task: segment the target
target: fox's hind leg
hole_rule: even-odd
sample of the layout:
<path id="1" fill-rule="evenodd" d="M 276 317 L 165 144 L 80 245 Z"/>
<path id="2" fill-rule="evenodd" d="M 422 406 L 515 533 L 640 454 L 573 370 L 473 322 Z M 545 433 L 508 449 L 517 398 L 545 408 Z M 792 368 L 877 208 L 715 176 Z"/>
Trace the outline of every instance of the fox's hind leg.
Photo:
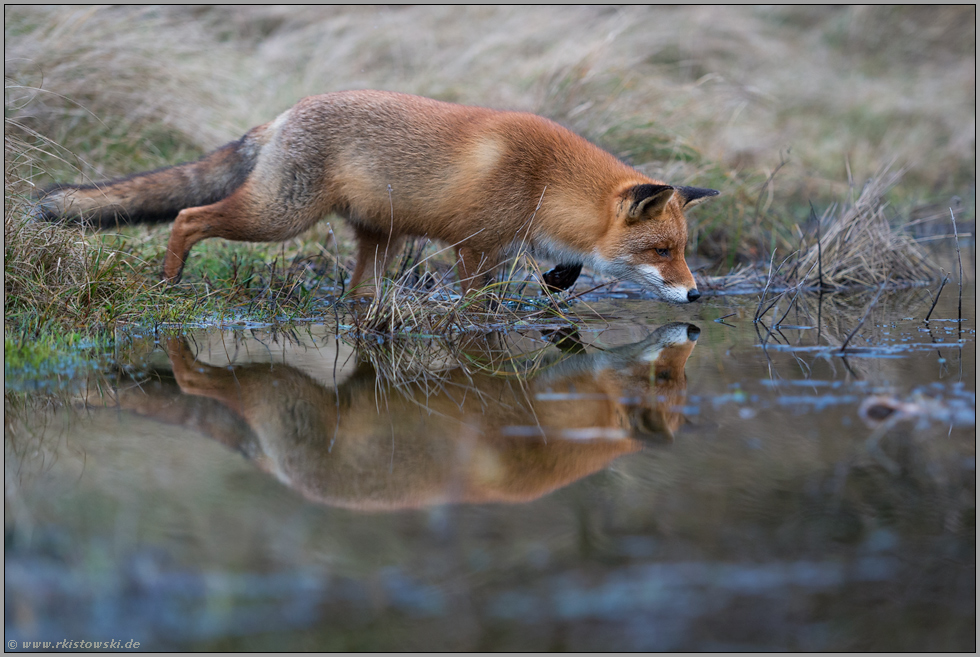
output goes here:
<path id="1" fill-rule="evenodd" d="M 165 259 L 163 278 L 171 283 L 179 282 L 188 253 L 194 245 L 204 239 L 216 237 L 237 241 L 262 242 L 281 242 L 294 237 L 312 226 L 325 216 L 326 212 L 310 204 L 287 204 L 275 199 L 268 201 L 252 192 L 247 183 L 225 199 L 210 205 L 188 208 L 180 211 L 173 225 Z"/>
<path id="2" fill-rule="evenodd" d="M 211 205 L 182 209 L 176 219 L 171 231 L 164 263 L 163 278 L 170 283 L 175 283 L 180 280 L 186 259 L 192 246 L 203 239 L 217 235 L 216 222 L 220 222 L 223 216 L 215 206 L 221 205 L 221 203 Z"/>
<path id="3" fill-rule="evenodd" d="M 354 225 L 358 249 L 355 267 L 349 285 L 353 295 L 358 296 L 372 296 L 376 293 L 377 283 L 383 276 L 388 265 L 401 248 L 403 241 L 403 237 L 396 235 L 376 232 Z"/>
<path id="4" fill-rule="evenodd" d="M 174 376 L 182 392 L 189 395 L 208 397 L 219 401 L 237 413 L 243 414 L 241 391 L 241 384 L 233 371 L 226 367 L 216 367 L 198 362 L 184 337 L 172 338 L 161 339 L 161 345 L 165 347 L 172 366 Z"/>

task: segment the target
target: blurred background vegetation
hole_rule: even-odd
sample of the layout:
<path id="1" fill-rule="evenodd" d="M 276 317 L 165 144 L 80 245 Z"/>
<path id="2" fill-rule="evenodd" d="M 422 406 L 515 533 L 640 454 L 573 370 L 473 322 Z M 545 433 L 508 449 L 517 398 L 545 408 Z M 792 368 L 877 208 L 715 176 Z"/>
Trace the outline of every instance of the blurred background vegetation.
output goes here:
<path id="1" fill-rule="evenodd" d="M 52 323 L 86 330 L 128 317 L 176 321 L 206 307 L 211 316 L 266 308 L 275 315 L 287 304 L 292 316 L 309 315 L 316 286 L 329 274 L 339 278 L 350 255 L 348 234 L 325 225 L 285 245 L 202 244 L 189 263 L 188 284 L 166 292 L 156 281 L 169 226 L 129 230 L 123 235 L 78 237 L 79 231 L 56 231 L 24 221 L 34 189 L 56 182 L 91 182 L 194 159 L 274 117 L 306 95 L 355 88 L 387 89 L 497 108 L 531 111 L 555 119 L 658 179 L 720 189 L 724 196 L 691 214 L 692 265 L 722 274 L 736 264 L 768 259 L 772 248 L 797 249 L 809 227 L 810 201 L 819 209 L 858 195 L 866 181 L 901 171 L 901 182 L 886 192 L 892 226 L 914 226 L 917 234 L 946 233 L 952 204 L 966 221 L 975 216 L 975 7 L 400 7 L 19 7 L 5 11 L 5 313 L 25 338 Z"/>

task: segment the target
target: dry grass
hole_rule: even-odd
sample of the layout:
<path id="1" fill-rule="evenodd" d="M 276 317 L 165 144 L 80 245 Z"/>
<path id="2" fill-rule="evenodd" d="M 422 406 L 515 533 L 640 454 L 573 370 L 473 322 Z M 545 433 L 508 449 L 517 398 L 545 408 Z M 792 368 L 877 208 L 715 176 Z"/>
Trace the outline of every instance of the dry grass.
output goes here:
<path id="1" fill-rule="evenodd" d="M 100 171 L 130 173 L 94 143 L 77 150 L 71 137 L 102 122 L 122 134 L 157 130 L 186 145 L 207 150 L 274 116 L 304 95 L 349 88 L 382 88 L 495 107 L 535 111 L 557 119 L 655 174 L 683 184 L 704 176 L 708 165 L 719 165 L 713 176 L 743 172 L 766 177 L 790 148 L 792 166 L 782 174 L 781 190 L 815 197 L 845 190 L 848 164 L 854 179 L 866 179 L 895 158 L 908 169 L 907 180 L 946 189 L 974 178 L 975 11 L 974 7 L 916 8 L 573 7 L 309 7 L 13 8 L 6 14 L 5 75 L 45 91 L 23 110 L 56 141 L 85 156 Z"/>
<path id="2" fill-rule="evenodd" d="M 903 172 L 886 170 L 866 181 L 860 191 L 841 203 L 829 206 L 819 217 L 813 211 L 805 232 L 800 228 L 798 249 L 773 250 L 766 262 L 740 266 L 723 276 L 709 276 L 704 279 L 704 288 L 714 290 L 757 290 L 768 286 L 782 290 L 793 287 L 808 289 L 838 290 L 873 287 L 887 280 L 899 286 L 935 279 L 939 273 L 911 236 L 894 228 L 886 215 L 888 191 L 900 181 Z"/>
<path id="3" fill-rule="evenodd" d="M 131 168 L 163 166 L 221 145 L 240 130 L 233 114 L 234 103 L 225 102 L 235 79 L 229 70 L 223 75 L 208 57 L 208 37 L 201 27 L 170 19 L 149 8 L 21 7 L 5 12 L 5 104 L 8 118 L 42 135 L 79 158 L 66 164 L 78 167 L 75 173 L 45 161 L 45 171 L 52 176 L 70 175 L 74 181 L 85 182 L 135 171 Z"/>
<path id="4" fill-rule="evenodd" d="M 449 382 L 446 374 L 455 371 L 506 378 L 514 377 L 526 380 L 565 356 L 557 356 L 542 331 L 542 337 L 526 336 L 511 332 L 470 332 L 422 340 L 402 335 L 381 342 L 366 334 L 348 334 L 343 338 L 350 343 L 360 358 L 369 363 L 376 374 L 376 381 L 389 383 L 396 389 L 416 388 L 426 390 L 428 394 L 438 394 Z M 467 388 L 468 393 L 478 396 L 482 394 L 477 387 Z M 406 399 L 414 398 L 415 394 L 407 394 Z M 462 383 L 450 384 L 456 388 Z"/>
<path id="5" fill-rule="evenodd" d="M 378 293 L 362 307 L 353 306 L 352 327 L 355 334 L 389 335 L 406 334 L 425 336 L 454 336 L 462 333 L 507 330 L 517 326 L 535 326 L 566 325 L 574 321 L 574 311 L 569 307 L 565 294 L 554 295 L 546 291 L 541 282 L 541 273 L 534 259 L 522 252 L 506 266 L 498 281 L 463 296 L 454 290 L 455 276 L 454 267 L 433 263 L 433 258 L 440 250 L 425 256 L 424 243 L 416 247 L 408 246 L 397 276 L 384 280 Z"/>
<path id="6" fill-rule="evenodd" d="M 54 286 L 66 286 L 79 285 L 87 273 L 87 252 L 80 237 L 51 224 L 30 221 L 30 199 L 24 195 L 9 194 L 4 205 L 4 257 L 5 261 L 4 294 L 8 297 L 24 297 L 32 291 L 30 281 L 41 278 Z M 10 169 L 5 165 L 5 180 L 9 181 Z M 44 299 L 32 299 L 29 303 L 40 303 L 44 305 Z"/>
<path id="7" fill-rule="evenodd" d="M 25 334 L 35 334 L 43 326 L 53 323 L 69 329 L 80 329 L 86 326 L 93 312 L 104 305 L 115 306 L 120 294 L 136 297 L 148 285 L 141 277 L 133 276 L 133 263 L 124 255 L 114 250 L 91 246 L 77 231 L 67 231 L 55 225 L 33 221 L 29 177 L 36 166 L 34 155 L 38 150 L 6 133 L 4 147 L 4 181 L 5 189 L 4 220 L 4 304 L 6 321 L 14 324 Z"/>
<path id="8" fill-rule="evenodd" d="M 5 11 L 5 152 L 20 164 L 12 176 L 5 165 L 5 292 L 48 318 L 81 288 L 109 302 L 97 321 L 81 310 L 71 323 L 96 325 L 127 311 L 117 292 L 152 289 L 166 231 L 135 230 L 121 243 L 26 224 L 23 220 L 32 188 L 55 182 L 85 182 L 166 165 L 197 156 L 270 119 L 305 95 L 349 88 L 388 89 L 551 116 L 624 158 L 648 174 L 677 183 L 721 188 L 722 197 L 690 214 L 695 251 L 725 269 L 796 249 L 804 232 L 809 250 L 785 265 L 798 278 L 807 271 L 815 242 L 805 201 L 828 208 L 821 220 L 828 280 L 834 285 L 865 284 L 888 271 L 900 279 L 919 267 L 913 247 L 883 232 L 885 193 L 908 203 L 945 205 L 952 191 L 962 196 L 965 219 L 975 212 L 975 7 L 932 8 L 548 7 L 66 7 L 14 6 Z M 219 306 L 248 314 L 260 306 L 276 317 L 313 312 L 315 297 L 337 291 L 351 252 L 348 244 L 321 244 L 322 229 L 284 247 L 204 244 L 189 264 L 188 284 L 146 306 L 169 306 L 173 315 Z M 455 298 L 443 288 L 427 289 L 397 275 L 386 293 L 362 317 L 362 328 L 375 332 L 456 330 L 492 319 L 487 304 Z M 903 187 L 889 191 L 880 177 L 851 204 L 849 180 L 869 180 L 894 160 L 904 172 Z M 28 281 L 58 283 L 46 293 Z M 747 277 L 760 277 L 759 269 L 742 268 Z M 495 311 L 516 313 L 505 302 Z"/>
<path id="9" fill-rule="evenodd" d="M 836 288 L 857 286 L 871 287 L 887 279 L 905 283 L 932 279 L 938 274 L 910 237 L 893 229 L 884 213 L 887 205 L 884 199 L 887 191 L 900 181 L 902 171 L 885 171 L 867 182 L 856 199 L 839 206 L 830 206 L 818 220 L 819 245 L 813 238 L 807 240 L 810 244 L 802 249 L 793 279 L 808 273 L 812 281 L 815 275 L 823 285 Z"/>

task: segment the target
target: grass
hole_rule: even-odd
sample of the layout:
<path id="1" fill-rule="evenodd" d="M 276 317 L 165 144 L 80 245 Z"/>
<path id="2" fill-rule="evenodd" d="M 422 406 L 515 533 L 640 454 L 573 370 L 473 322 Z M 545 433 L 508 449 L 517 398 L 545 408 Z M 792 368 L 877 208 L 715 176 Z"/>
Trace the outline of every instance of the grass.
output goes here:
<path id="1" fill-rule="evenodd" d="M 830 206 L 817 221 L 819 244 L 812 238 L 800 247 L 796 269 L 797 275 L 815 270 L 822 287 L 838 288 L 852 286 L 871 287 L 889 279 L 904 282 L 910 282 L 934 279 L 938 273 L 909 236 L 893 231 L 885 213 L 888 203 L 884 200 L 888 190 L 900 181 L 902 171 L 886 171 L 866 182 L 856 199 L 845 201 L 841 206 Z"/>
<path id="2" fill-rule="evenodd" d="M 125 228 L 122 233 L 88 231 L 33 220 L 31 189 L 23 173 L 39 166 L 31 157 L 32 148 L 8 134 L 5 144 L 10 155 L 4 176 L 9 200 L 5 207 L 5 362 L 12 371 L 22 369 L 34 375 L 38 361 L 61 362 L 77 352 L 82 341 L 107 348 L 117 325 L 280 323 L 329 317 L 355 335 L 387 335 L 446 336 L 473 330 L 484 331 L 531 320 L 541 324 L 567 320 L 568 309 L 527 277 L 535 262 L 524 255 L 511 264 L 504 280 L 465 297 L 455 292 L 453 264 L 443 250 L 420 239 L 404 254 L 392 278 L 385 279 L 379 294 L 369 302 L 355 300 L 343 285 L 354 265 L 350 238 L 336 237 L 331 224 L 323 224 L 303 239 L 281 244 L 241 245 L 214 239 L 196 248 L 180 285 L 169 286 L 158 279 L 169 227 Z"/>
<path id="3" fill-rule="evenodd" d="M 796 244 L 789 243 L 790 235 L 779 241 L 784 246 L 774 248 L 766 259 L 720 276 L 708 277 L 705 288 L 718 290 L 768 287 L 831 291 L 875 287 L 886 281 L 902 286 L 940 278 L 939 271 L 911 236 L 893 229 L 887 215 L 887 192 L 901 180 L 902 172 L 887 169 L 867 181 L 859 191 L 855 190 L 839 204 L 830 205 L 818 216 L 814 207 L 810 205 L 810 221 L 797 229 Z"/>
<path id="4" fill-rule="evenodd" d="M 532 321 L 567 321 L 567 310 L 527 281 L 533 262 L 523 261 L 482 297 L 462 299 L 454 293 L 450 259 L 433 244 L 411 252 L 372 305 L 336 304 L 352 262 L 352 243 L 341 223 L 325 224 L 283 245 L 247 245 L 208 240 L 193 250 L 182 285 L 167 288 L 157 281 L 168 227 L 126 229 L 120 234 L 92 233 L 31 222 L 33 190 L 54 182 L 90 182 L 190 160 L 269 120 L 304 95 L 351 88 L 390 89 L 461 102 L 533 111 L 559 121 L 653 176 L 674 183 L 721 189 L 723 196 L 691 213 L 691 255 L 710 266 L 709 274 L 736 272 L 761 287 L 767 278 L 759 263 L 784 260 L 783 286 L 813 284 L 813 259 L 823 257 L 822 282 L 836 287 L 933 276 L 915 245 L 895 231 L 910 220 L 949 223 L 942 210 L 953 193 L 962 197 L 960 224 L 975 214 L 975 8 L 672 8 L 426 7 L 390 8 L 59 7 L 19 6 L 5 11 L 5 342 L 14 349 L 29 342 L 68 352 L 80 338 L 108 341 L 117 323 L 279 322 L 349 313 L 342 323 L 362 332 L 430 335 Z M 707 283 L 721 288 L 741 278 L 714 276 Z M 824 210 L 811 217 L 810 202 Z"/>

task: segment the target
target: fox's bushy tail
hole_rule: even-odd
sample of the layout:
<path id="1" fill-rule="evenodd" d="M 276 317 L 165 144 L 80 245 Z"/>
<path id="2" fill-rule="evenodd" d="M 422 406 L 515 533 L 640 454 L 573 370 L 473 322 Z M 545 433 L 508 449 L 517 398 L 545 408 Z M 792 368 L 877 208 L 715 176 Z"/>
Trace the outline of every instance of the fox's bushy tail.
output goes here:
<path id="1" fill-rule="evenodd" d="M 229 143 L 197 161 L 89 185 L 57 185 L 46 190 L 39 195 L 37 208 L 39 217 L 51 221 L 66 221 L 104 228 L 143 223 L 161 223 L 173 221 L 182 209 L 215 203 L 227 197 L 244 182 L 254 167 L 260 146 L 250 132 L 237 141 Z"/>

